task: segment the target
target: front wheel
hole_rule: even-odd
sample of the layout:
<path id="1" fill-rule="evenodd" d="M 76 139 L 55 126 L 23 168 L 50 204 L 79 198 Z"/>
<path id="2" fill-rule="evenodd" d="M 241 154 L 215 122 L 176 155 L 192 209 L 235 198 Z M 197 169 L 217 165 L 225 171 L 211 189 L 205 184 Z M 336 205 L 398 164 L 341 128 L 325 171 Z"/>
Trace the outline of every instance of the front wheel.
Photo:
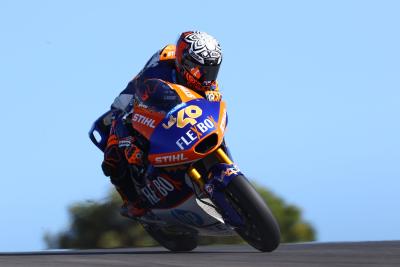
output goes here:
<path id="1" fill-rule="evenodd" d="M 232 206 L 240 216 L 244 222 L 244 226 L 239 227 L 235 230 L 242 238 L 252 246 L 257 249 L 264 252 L 270 252 L 274 250 L 279 246 L 280 240 L 280 232 L 278 224 L 267 205 L 255 189 L 243 175 L 238 175 L 231 181 L 225 189 L 225 196 Z"/>

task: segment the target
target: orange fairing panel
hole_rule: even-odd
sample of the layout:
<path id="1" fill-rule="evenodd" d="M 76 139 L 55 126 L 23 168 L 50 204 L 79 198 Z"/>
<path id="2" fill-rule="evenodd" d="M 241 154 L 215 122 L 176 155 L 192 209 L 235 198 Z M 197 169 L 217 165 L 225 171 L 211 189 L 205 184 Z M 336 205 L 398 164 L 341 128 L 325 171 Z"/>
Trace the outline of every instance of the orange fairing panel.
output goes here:
<path id="1" fill-rule="evenodd" d="M 177 93 L 183 102 L 187 102 L 196 99 L 203 99 L 203 97 L 197 93 L 183 86 L 177 84 L 169 83 L 168 83 L 171 88 Z"/>
<path id="2" fill-rule="evenodd" d="M 149 139 L 157 125 L 163 120 L 164 116 L 164 114 L 159 112 L 151 111 L 143 107 L 136 105 L 134 109 L 135 111 L 132 116 L 132 124 L 133 128 L 139 132 L 141 134 L 148 139 Z"/>

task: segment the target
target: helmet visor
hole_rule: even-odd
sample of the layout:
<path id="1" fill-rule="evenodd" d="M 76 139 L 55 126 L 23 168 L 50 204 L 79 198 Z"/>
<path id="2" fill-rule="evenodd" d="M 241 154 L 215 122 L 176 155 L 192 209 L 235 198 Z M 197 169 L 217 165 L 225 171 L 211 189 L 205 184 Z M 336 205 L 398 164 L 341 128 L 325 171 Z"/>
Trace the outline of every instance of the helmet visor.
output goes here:
<path id="1" fill-rule="evenodd" d="M 195 63 L 190 60 L 185 60 L 183 65 L 186 70 L 200 82 L 203 83 L 207 83 L 212 82 L 216 80 L 218 75 L 220 64 L 201 65 L 197 63 Z"/>

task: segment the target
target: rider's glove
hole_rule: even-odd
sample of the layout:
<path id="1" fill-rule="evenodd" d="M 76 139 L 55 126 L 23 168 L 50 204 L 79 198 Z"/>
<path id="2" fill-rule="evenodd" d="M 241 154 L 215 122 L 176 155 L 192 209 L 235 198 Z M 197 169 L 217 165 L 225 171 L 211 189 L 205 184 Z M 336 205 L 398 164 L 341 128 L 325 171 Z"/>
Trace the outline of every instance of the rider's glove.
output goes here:
<path id="1" fill-rule="evenodd" d="M 124 150 L 124 154 L 126 159 L 129 164 L 142 166 L 143 164 L 143 151 L 136 146 L 132 141 L 129 146 L 127 146 Z"/>
<path id="2" fill-rule="evenodd" d="M 104 159 L 101 166 L 104 174 L 105 176 L 109 176 L 118 177 L 122 176 L 125 172 L 124 168 L 120 165 L 122 165 L 122 159 L 120 151 L 118 145 L 118 141 L 116 135 L 110 135 L 109 140 L 108 138 L 107 146 L 104 153 Z"/>
<path id="3" fill-rule="evenodd" d="M 123 154 L 127 163 L 128 163 L 126 167 L 129 168 L 131 175 L 135 182 L 139 183 L 143 182 L 142 175 L 143 177 L 144 165 L 143 161 L 144 159 L 144 154 L 142 150 L 135 144 L 135 138 L 130 136 L 125 138 L 121 139 L 119 143 L 120 144 L 119 148 L 123 150 Z"/>

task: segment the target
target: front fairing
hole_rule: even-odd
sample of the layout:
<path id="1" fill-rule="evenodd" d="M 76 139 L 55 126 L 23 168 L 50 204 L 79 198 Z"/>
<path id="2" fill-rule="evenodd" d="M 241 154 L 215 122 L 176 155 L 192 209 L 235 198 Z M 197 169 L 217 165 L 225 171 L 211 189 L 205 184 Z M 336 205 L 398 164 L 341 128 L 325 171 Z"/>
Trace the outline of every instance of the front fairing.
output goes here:
<path id="1" fill-rule="evenodd" d="M 213 152 L 223 141 L 227 118 L 225 102 L 211 102 L 202 98 L 198 98 L 180 104 L 170 111 L 160 123 L 156 126 L 149 139 L 150 143 L 149 160 L 154 166 L 167 166 L 188 163 L 200 159 Z M 211 147 L 200 147 L 200 142 L 204 146 L 206 138 Z"/>

